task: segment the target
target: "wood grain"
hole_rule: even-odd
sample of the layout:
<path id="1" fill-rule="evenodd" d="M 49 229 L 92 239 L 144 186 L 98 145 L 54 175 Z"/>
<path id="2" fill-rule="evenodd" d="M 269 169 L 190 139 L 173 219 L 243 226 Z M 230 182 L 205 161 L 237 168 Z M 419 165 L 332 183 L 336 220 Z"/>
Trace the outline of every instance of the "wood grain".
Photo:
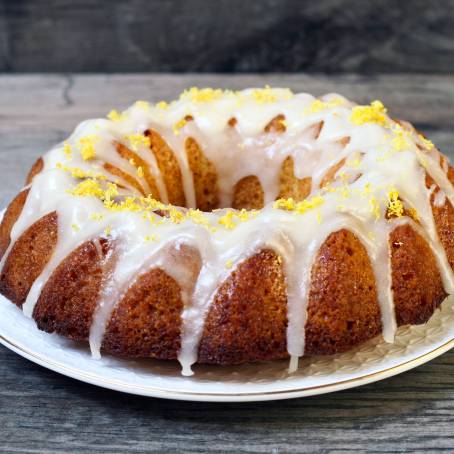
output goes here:
<path id="1" fill-rule="evenodd" d="M 410 72 L 445 73 L 454 71 L 454 0 L 385 0 L 375 1 L 353 0 L 320 0 L 316 1 L 282 0 L 245 1 L 241 0 L 140 0 L 121 1 L 98 0 L 0 0 L 0 71 L 93 72 L 181 71 L 226 72 L 276 71 L 280 72 L 309 71 L 381 73 Z"/>
<path id="2" fill-rule="evenodd" d="M 316 452 L 429 452 L 454 450 L 454 350 L 415 370 L 375 384 L 330 395 L 277 402 L 242 404 L 211 404 L 178 402 L 124 395 L 77 382 L 30 363 L 0 346 L 0 452 L 107 452 L 111 453 L 136 452 Z M 76 123 L 85 118 L 104 115 L 113 107 L 122 108 L 137 99 L 172 98 L 186 86 L 217 86 L 238 88 L 268 83 L 319 94 L 336 90 L 359 101 L 382 98 L 394 115 L 414 121 L 444 150 L 454 156 L 454 76 L 419 75 L 355 76 L 260 75 L 233 76 L 191 75 L 119 75 L 69 76 L 49 75 L 3 76 L 0 80 L 0 206 L 4 206 L 20 187 L 29 167 L 37 156 L 70 133 Z"/>

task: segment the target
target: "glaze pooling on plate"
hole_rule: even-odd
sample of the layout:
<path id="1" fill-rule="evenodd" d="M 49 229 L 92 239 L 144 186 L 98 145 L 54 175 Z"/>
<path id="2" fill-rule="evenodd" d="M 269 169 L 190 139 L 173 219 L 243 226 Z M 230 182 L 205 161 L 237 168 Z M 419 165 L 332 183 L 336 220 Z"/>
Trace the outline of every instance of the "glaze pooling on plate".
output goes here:
<path id="1" fill-rule="evenodd" d="M 373 267 L 385 341 L 392 342 L 397 331 L 391 283 L 391 259 L 388 236 L 397 226 L 408 224 L 427 240 L 437 261 L 446 293 L 454 294 L 454 276 L 436 230 L 430 199 L 433 189 L 425 186 L 426 171 L 439 187 L 435 203 L 442 205 L 446 198 L 454 205 L 454 190 L 447 176 L 447 162 L 432 144 L 407 123 L 393 121 L 378 100 L 367 106 L 358 106 L 339 95 L 330 94 L 317 99 L 307 94 L 293 94 L 290 90 L 264 88 L 235 92 L 207 89 L 189 89 L 175 102 L 152 105 L 139 101 L 123 113 L 111 112 L 108 119 L 89 120 L 80 124 L 68 140 L 49 151 L 44 157 L 44 170 L 34 178 L 24 208 L 11 233 L 11 243 L 1 262 L 1 267 L 15 242 L 25 230 L 44 215 L 56 211 L 58 216 L 58 241 L 52 257 L 32 286 L 23 308 L 25 314 L 31 317 L 43 286 L 61 261 L 83 242 L 107 235 L 117 245 L 113 264 L 106 258 L 109 269 L 93 318 L 89 339 L 93 357 L 99 357 L 103 336 L 112 312 L 138 275 L 154 267 L 160 267 L 180 285 L 183 303 L 180 360 L 185 376 L 192 373 L 205 320 L 217 289 L 239 264 L 265 247 L 274 250 L 283 262 L 286 276 L 288 317 L 287 347 L 291 360 L 290 370 L 294 371 L 304 351 L 304 337 L 311 268 L 318 250 L 331 233 L 345 228 L 355 234 L 367 251 Z M 194 140 L 217 170 L 220 209 L 204 212 L 197 211 L 195 185 L 186 152 L 189 140 Z M 164 176 L 150 147 L 150 135 L 158 133 L 174 153 L 182 177 L 184 207 L 170 206 Z M 248 175 L 257 175 L 263 190 L 265 207 L 259 210 L 231 210 L 235 184 Z M 295 178 L 311 178 L 311 192 L 305 200 L 279 199 L 279 172 L 287 157 L 293 158 Z M 195 282 L 188 281 L 185 269 L 177 267 L 168 250 L 185 246 L 196 247 L 201 257 L 201 268 Z M 274 120 L 285 133 L 266 131 Z M 326 182 L 327 172 L 334 167 L 337 172 Z"/>

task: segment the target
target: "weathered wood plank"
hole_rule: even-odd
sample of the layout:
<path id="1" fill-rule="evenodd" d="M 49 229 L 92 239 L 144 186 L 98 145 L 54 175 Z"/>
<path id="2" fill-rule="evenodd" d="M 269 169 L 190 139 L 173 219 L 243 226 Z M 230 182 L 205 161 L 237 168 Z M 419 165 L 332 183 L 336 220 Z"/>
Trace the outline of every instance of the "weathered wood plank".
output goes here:
<path id="1" fill-rule="evenodd" d="M 152 450 L 177 452 L 313 452 L 317 450 L 328 452 L 364 451 L 381 452 L 399 452 L 452 449 L 454 445 L 452 426 L 454 410 L 454 352 L 449 353 L 414 371 L 365 387 L 324 396 L 278 402 L 241 404 L 221 404 L 189 403 L 144 398 L 107 391 L 63 377 L 32 364 L 0 347 L 0 428 L 0 451 L 26 450 L 30 452 L 126 452 L 141 452 Z"/>
<path id="2" fill-rule="evenodd" d="M 454 450 L 454 351 L 408 373 L 371 385 L 330 395 L 279 402 L 248 404 L 204 404 L 177 402 L 124 395 L 80 383 L 38 367 L 0 346 L 0 452 L 144 452 L 148 451 L 193 452 L 344 452 L 349 451 L 396 452 Z M 171 98 L 184 88 L 191 85 L 241 88 L 254 85 L 284 85 L 318 94 L 335 90 L 362 102 L 381 97 L 395 115 L 417 122 L 434 140 L 448 151 L 454 152 L 454 78 L 450 76 L 296 76 L 129 75 L 119 76 L 0 76 L 0 167 L 2 174 L 0 185 L 0 204 L 4 205 L 20 186 L 22 180 L 36 156 L 69 134 L 77 122 L 87 117 L 103 115 L 113 107 L 125 107 L 137 99 Z"/>
<path id="3" fill-rule="evenodd" d="M 387 0 L 372 2 L 357 0 L 323 0 L 315 2 L 304 2 L 296 0 L 265 0 L 257 1 L 229 0 L 188 0 L 137 0 L 125 2 L 114 2 L 107 0 L 32 0 L 12 1 L 4 0 L 0 3 L 0 71 L 53 71 L 58 72 L 81 71 L 191 71 L 234 72 L 273 71 L 384 72 L 411 72 L 444 73 L 454 71 L 454 0 L 409 0 L 402 2 Z"/>

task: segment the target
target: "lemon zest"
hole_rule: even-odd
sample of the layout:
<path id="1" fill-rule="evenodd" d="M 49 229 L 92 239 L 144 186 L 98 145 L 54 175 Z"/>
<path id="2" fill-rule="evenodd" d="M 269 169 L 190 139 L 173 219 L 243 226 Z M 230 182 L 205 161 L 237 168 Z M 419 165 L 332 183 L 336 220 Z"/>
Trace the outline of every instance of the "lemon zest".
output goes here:
<path id="1" fill-rule="evenodd" d="M 404 211 L 404 207 L 402 202 L 399 198 L 399 194 L 397 190 L 393 189 L 388 194 L 388 215 L 396 217 L 400 217 L 403 215 Z"/>
<path id="2" fill-rule="evenodd" d="M 130 143 L 131 148 L 135 151 L 137 151 L 138 150 L 140 146 L 144 146 L 148 148 L 151 146 L 151 142 L 150 138 L 142 134 L 130 134 L 132 135 L 127 135 L 126 138 Z"/>
<path id="3" fill-rule="evenodd" d="M 362 105 L 356 106 L 352 109 L 352 113 L 350 117 L 351 122 L 357 125 L 362 125 L 366 123 L 374 123 L 378 124 L 382 126 L 386 126 L 389 121 L 386 115 L 387 110 L 384 106 L 381 101 L 375 100 L 369 105 Z"/>
<path id="4" fill-rule="evenodd" d="M 79 150 L 82 157 L 85 161 L 94 159 L 96 155 L 95 148 L 95 144 L 100 138 L 94 134 L 79 138 L 78 144 Z"/>

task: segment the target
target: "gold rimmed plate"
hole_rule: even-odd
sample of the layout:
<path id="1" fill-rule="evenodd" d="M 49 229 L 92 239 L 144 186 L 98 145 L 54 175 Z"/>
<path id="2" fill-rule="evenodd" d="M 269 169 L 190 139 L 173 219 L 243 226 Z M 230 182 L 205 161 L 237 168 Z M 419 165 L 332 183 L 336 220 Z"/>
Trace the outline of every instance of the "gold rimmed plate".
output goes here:
<path id="1" fill-rule="evenodd" d="M 301 397 L 337 391 L 362 385 L 387 378 L 418 366 L 442 354 L 454 346 L 454 298 L 448 298 L 425 325 L 400 327 L 393 344 L 386 344 L 380 336 L 347 353 L 324 357 L 301 358 L 298 371 L 290 376 L 287 372 L 288 361 L 279 361 L 231 367 L 211 366 L 196 366 L 192 377 L 182 376 L 177 362 L 146 360 L 128 360 L 105 356 L 101 360 L 92 359 L 87 344 L 73 342 L 54 334 L 48 334 L 38 330 L 33 320 L 27 318 L 16 306 L 0 295 L 0 343 L 24 357 L 44 367 L 73 378 L 109 389 L 146 396 L 196 401 L 231 402 L 272 400 Z"/>
<path id="2" fill-rule="evenodd" d="M 427 362 L 454 347 L 454 299 L 447 300 L 426 325 L 400 328 L 394 344 L 387 344 L 378 338 L 348 353 L 324 357 L 301 358 L 299 370 L 290 376 L 287 372 L 288 361 L 280 361 L 231 367 L 211 366 L 196 366 L 194 377 L 182 377 L 177 363 L 149 360 L 125 360 L 106 356 L 99 360 L 92 359 L 87 346 L 67 340 L 57 335 L 44 333 L 38 330 L 32 320 L 25 317 L 20 310 L 4 298 L 0 296 L 0 343 L 24 357 L 47 368 L 73 378 L 102 387 L 145 396 L 200 401 L 254 401 L 293 398 L 325 393 L 359 386 L 395 375 Z"/>

